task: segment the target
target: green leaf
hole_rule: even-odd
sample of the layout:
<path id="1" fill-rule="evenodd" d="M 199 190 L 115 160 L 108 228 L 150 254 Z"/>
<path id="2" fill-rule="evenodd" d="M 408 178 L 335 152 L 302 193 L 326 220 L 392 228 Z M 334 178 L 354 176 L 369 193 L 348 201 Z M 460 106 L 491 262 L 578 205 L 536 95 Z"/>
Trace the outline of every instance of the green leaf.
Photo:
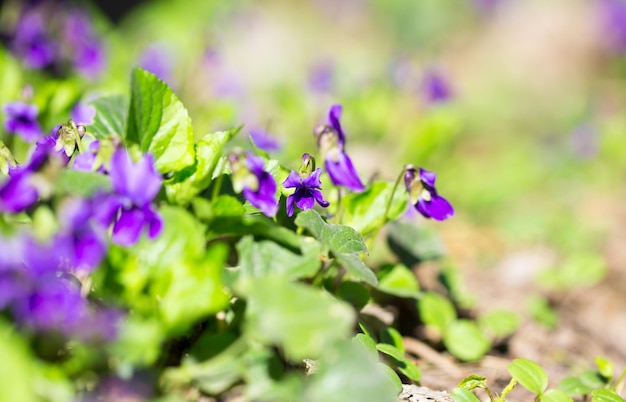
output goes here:
<path id="1" fill-rule="evenodd" d="M 370 300 L 370 290 L 360 282 L 348 281 L 343 281 L 339 287 L 337 296 L 343 300 L 351 304 L 357 311 L 362 309 Z"/>
<path id="2" fill-rule="evenodd" d="M 241 289 L 241 295 L 249 299 L 246 313 L 245 332 L 252 338 L 265 342 L 282 346 L 288 358 L 295 361 L 305 358 L 316 358 L 328 347 L 339 340 L 348 338 L 355 318 L 352 308 L 347 304 L 332 297 L 326 292 L 297 283 L 293 283 L 279 276 L 257 278 L 247 289 Z"/>
<path id="3" fill-rule="evenodd" d="M 242 126 L 226 131 L 217 132 L 205 135 L 195 145 L 195 164 L 191 167 L 181 172 L 166 183 L 166 193 L 169 200 L 175 203 L 183 205 L 187 204 L 197 195 L 209 187 L 213 179 L 213 174 L 219 160 L 222 155 L 224 146 L 241 130 Z"/>
<path id="4" fill-rule="evenodd" d="M 524 387 L 535 394 L 540 395 L 544 392 L 548 384 L 548 379 L 546 373 L 543 368 L 536 363 L 527 359 L 519 358 L 513 360 L 513 362 L 508 365 L 507 369 L 510 375 L 514 378 Z"/>
<path id="5" fill-rule="evenodd" d="M 383 277 L 379 279 L 379 283 L 377 289 L 385 293 L 401 297 L 414 298 L 419 298 L 419 285 L 416 276 L 412 271 L 402 264 L 395 264 Z"/>
<path id="6" fill-rule="evenodd" d="M 480 402 L 480 400 L 470 391 L 466 389 L 460 388 L 456 388 L 452 391 L 451 395 L 454 402 Z"/>
<path id="7" fill-rule="evenodd" d="M 403 374 L 412 381 L 419 382 L 421 378 L 421 370 L 417 365 L 405 358 L 399 361 L 396 361 L 396 368 Z"/>
<path id="8" fill-rule="evenodd" d="M 297 251 L 300 249 L 300 236 L 261 214 L 238 216 L 231 211 L 223 210 L 215 203 L 211 212 L 212 214 L 223 213 L 223 215 L 215 215 L 208 219 L 209 227 L 209 237 L 226 234 L 243 236 L 248 235 L 252 235 L 269 239 Z M 225 202 L 222 206 L 233 205 L 229 202 Z M 236 210 L 234 212 L 240 212 Z"/>
<path id="9" fill-rule="evenodd" d="M 593 388 L 597 388 L 605 386 L 607 384 L 607 380 L 599 372 L 592 370 L 585 370 L 580 377 L 581 380 L 584 384 Z"/>
<path id="10" fill-rule="evenodd" d="M 447 349 L 457 358 L 464 361 L 475 361 L 479 359 L 491 349 L 491 343 L 480 330 L 475 322 L 468 320 L 462 319 L 449 323 L 444 334 L 443 341 Z"/>
<path id="11" fill-rule="evenodd" d="M 613 363 L 606 359 L 597 355 L 594 359 L 599 372 L 609 383 L 613 376 L 614 372 L 614 368 Z"/>
<path id="12" fill-rule="evenodd" d="M 343 265 L 352 277 L 374 286 L 377 284 L 377 278 L 371 269 L 364 264 L 359 255 L 368 251 L 367 250 L 360 234 L 350 227 L 343 225 L 327 224 L 317 212 L 311 209 L 299 213 L 295 221 L 296 225 L 303 227 L 310 231 L 322 244 L 324 249 L 328 249 L 338 261 L 339 263 Z"/>
<path id="13" fill-rule="evenodd" d="M 364 236 L 373 233 L 383 222 L 383 216 L 390 198 L 394 184 L 385 182 L 373 182 L 365 191 L 358 193 L 352 193 L 345 196 L 342 200 L 342 205 L 344 209 L 342 220 L 344 224 L 353 228 Z M 407 200 L 405 192 L 401 187 L 396 192 L 387 219 L 391 221 L 396 219 L 403 213 L 407 206 Z"/>
<path id="14" fill-rule="evenodd" d="M 580 396 L 588 394 L 593 390 L 593 388 L 583 383 L 579 377 L 570 376 L 565 378 L 559 382 L 558 388 L 570 396 Z"/>
<path id="15" fill-rule="evenodd" d="M 558 269 L 544 270 L 538 278 L 539 283 L 551 289 L 564 290 L 580 287 L 589 287 L 599 282 L 606 276 L 607 270 L 606 262 L 603 257 L 595 253 L 587 252 L 580 252 L 569 257 Z"/>
<path id="16" fill-rule="evenodd" d="M 93 134 L 96 138 L 102 139 L 107 137 L 111 134 L 115 134 L 121 138 L 125 135 L 129 108 L 129 102 L 126 96 L 116 95 L 100 97 L 90 102 L 96 111 L 93 124 L 88 127 L 88 131 Z"/>
<path id="17" fill-rule="evenodd" d="M 397 387 L 397 381 L 392 381 L 386 374 L 382 365 L 361 346 L 350 342 L 346 342 L 326 351 L 319 362 L 320 371 L 311 377 L 304 394 L 299 400 L 306 402 L 331 401 L 360 401 L 397 402 L 397 395 L 399 391 Z"/>
<path id="18" fill-rule="evenodd" d="M 394 346 L 388 344 L 380 343 L 376 345 L 376 349 L 381 352 L 399 361 L 404 360 L 404 353 L 400 350 Z"/>
<path id="19" fill-rule="evenodd" d="M 542 394 L 539 400 L 542 402 L 574 402 L 567 394 L 562 391 L 554 389 L 551 389 Z"/>
<path id="20" fill-rule="evenodd" d="M 110 346 L 110 353 L 124 365 L 137 366 L 148 366 L 156 361 L 161 352 L 164 333 L 161 324 L 155 319 L 144 319 L 131 315 L 127 319 L 123 320 L 118 337 L 114 343 Z"/>
<path id="21" fill-rule="evenodd" d="M 36 402 L 40 400 L 34 393 L 35 358 L 31 356 L 28 348 L 26 344 L 14 331 L 14 329 L 3 321 L 0 321 L 0 352 L 3 362 L 0 366 L 0 377 L 4 386 L 0 387 L 0 400 L 5 401 L 13 401 Z"/>
<path id="22" fill-rule="evenodd" d="M 487 388 L 486 381 L 486 377 L 472 374 L 472 375 L 466 377 L 458 384 L 458 388 L 460 388 L 468 390 L 472 390 L 476 388 Z"/>
<path id="23" fill-rule="evenodd" d="M 309 277 L 315 274 L 321 266 L 320 255 L 320 244 L 312 238 L 299 237 L 300 247 L 299 253 L 295 253 L 283 247 L 272 241 L 267 240 L 255 242 L 252 236 L 244 236 L 236 246 L 238 254 L 240 275 L 242 279 L 248 279 L 264 277 L 275 275 L 280 275 L 288 279 L 293 280 Z"/>
<path id="24" fill-rule="evenodd" d="M 518 315 L 512 312 L 503 310 L 496 310 L 479 317 L 478 323 L 482 330 L 494 337 L 499 338 L 503 338 L 512 334 L 518 327 L 520 323 L 520 319 Z"/>
<path id="25" fill-rule="evenodd" d="M 419 300 L 417 304 L 421 319 L 424 323 L 437 329 L 440 334 L 444 334 L 448 325 L 457 318 L 457 313 L 452 303 L 446 298 L 434 292 L 425 292 Z"/>
<path id="26" fill-rule="evenodd" d="M 63 169 L 60 174 L 56 182 L 58 193 L 66 194 L 88 198 L 99 191 L 110 191 L 111 187 L 110 177 L 99 173 L 75 170 L 73 169 Z"/>
<path id="27" fill-rule="evenodd" d="M 550 329 L 552 329 L 556 327 L 558 323 L 558 315 L 550 305 L 547 299 L 541 296 L 536 295 L 528 298 L 527 306 L 529 313 L 534 320 Z"/>
<path id="28" fill-rule="evenodd" d="M 605 389 L 597 389 L 592 392 L 592 402 L 625 402 L 625 400 L 613 390 Z"/>
<path id="29" fill-rule="evenodd" d="M 389 380 L 393 386 L 396 392 L 396 394 L 399 394 L 402 390 L 402 381 L 393 369 L 385 364 L 379 362 L 376 366 L 381 368 L 384 372 L 386 376 Z"/>
<path id="30" fill-rule="evenodd" d="M 182 260 L 162 271 L 155 279 L 152 294 L 157 297 L 162 320 L 169 335 L 181 335 L 200 319 L 224 309 L 228 304 L 229 296 L 223 288 L 222 279 L 222 272 L 229 248 L 223 243 L 215 243 L 209 247 L 203 260 L 199 261 Z"/>
<path id="31" fill-rule="evenodd" d="M 426 226 L 417 226 L 413 223 L 398 221 L 393 221 L 388 226 L 388 243 L 390 248 L 407 267 L 409 267 L 421 262 L 438 259 L 445 255 L 445 248 L 438 232 L 433 229 Z"/>
<path id="32" fill-rule="evenodd" d="M 403 341 L 402 336 L 395 328 L 391 327 L 386 327 L 381 333 L 381 342 L 395 346 L 399 350 L 403 353 L 405 352 L 405 349 Z"/>
<path id="33" fill-rule="evenodd" d="M 195 160 L 194 151 L 194 136 L 190 118 L 187 111 L 177 97 L 166 84 L 155 75 L 138 67 L 133 70 L 131 84 L 132 90 L 126 140 L 138 143 L 142 151 L 154 154 L 156 160 L 155 165 L 158 170 L 163 173 L 180 171 L 194 164 Z"/>
<path id="34" fill-rule="evenodd" d="M 357 342 L 359 343 L 367 350 L 375 356 L 378 356 L 378 352 L 377 345 L 374 339 L 367 335 L 362 333 L 359 333 L 354 336 L 353 341 L 353 342 Z"/>

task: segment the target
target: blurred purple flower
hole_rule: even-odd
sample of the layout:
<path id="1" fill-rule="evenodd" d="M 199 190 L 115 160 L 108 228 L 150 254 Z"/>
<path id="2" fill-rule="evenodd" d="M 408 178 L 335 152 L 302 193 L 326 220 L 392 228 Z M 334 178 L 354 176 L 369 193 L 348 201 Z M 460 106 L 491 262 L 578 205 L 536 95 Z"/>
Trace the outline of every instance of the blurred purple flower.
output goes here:
<path id="1" fill-rule="evenodd" d="M 265 163 L 263 159 L 248 152 L 246 156 L 245 164 L 250 173 L 254 176 L 256 185 L 252 186 L 249 184 L 244 185 L 243 190 L 244 197 L 255 207 L 268 217 L 273 217 L 276 213 L 278 209 L 278 202 L 276 198 L 277 186 L 274 179 L 264 168 Z"/>
<path id="2" fill-rule="evenodd" d="M 589 159 L 593 157 L 598 153 L 599 143 L 597 128 L 591 123 L 583 124 L 575 128 L 571 132 L 569 137 L 570 147 L 574 155 L 582 159 Z"/>
<path id="3" fill-rule="evenodd" d="M 262 150 L 270 152 L 275 152 L 281 150 L 281 145 L 279 141 L 275 138 L 269 135 L 266 131 L 257 129 L 252 129 L 249 134 L 255 146 Z"/>
<path id="4" fill-rule="evenodd" d="M 114 222 L 112 239 L 115 243 L 126 246 L 134 245 L 139 239 L 143 231 L 147 230 L 149 239 L 157 238 L 162 229 L 162 219 L 156 210 L 152 207 L 151 203 L 161 188 L 162 176 L 154 169 L 154 159 L 152 155 L 146 153 L 136 164 L 132 161 L 131 157 L 125 149 L 118 149 L 113 155 L 109 173 L 114 193 L 100 198 L 97 213 L 100 222 L 107 226 Z"/>
<path id="5" fill-rule="evenodd" d="M 75 156 L 72 166 L 72 168 L 76 170 L 87 171 L 94 171 L 96 161 L 98 156 L 99 144 L 99 140 L 95 140 L 90 143 L 85 151 Z M 104 165 L 99 165 L 97 171 L 100 173 L 105 173 Z"/>
<path id="6" fill-rule="evenodd" d="M 115 330 L 121 314 L 114 310 L 95 310 L 82 294 L 81 283 L 70 271 L 72 267 L 72 246 L 65 235 L 56 236 L 46 242 L 41 243 L 22 233 L 17 235 L 8 239 L 0 239 L 0 275 L 0 309 L 11 309 L 17 322 L 35 331 L 47 333 L 52 332 L 59 333 L 69 338 L 87 340 L 108 340 L 114 338 L 116 334 Z"/>
<path id="7" fill-rule="evenodd" d="M 89 15 L 80 10 L 76 9 L 66 14 L 63 24 L 63 37 L 64 41 L 70 48 L 70 58 L 72 61 L 75 69 L 85 76 L 92 79 L 98 76 L 101 72 L 105 64 L 104 51 L 101 43 L 93 29 Z"/>
<path id="8" fill-rule="evenodd" d="M 294 211 L 294 204 L 301 210 L 307 210 L 313 208 L 316 200 L 321 207 L 328 207 L 329 203 L 323 197 L 321 191 L 321 180 L 320 182 L 321 169 L 317 168 L 313 172 L 309 173 L 302 169 L 300 174 L 292 170 L 287 178 L 282 183 L 283 187 L 296 189 L 293 194 L 289 195 L 286 202 L 286 210 L 289 217 L 293 215 Z M 303 154 L 303 166 L 308 165 L 310 157 L 308 154 Z"/>
<path id="9" fill-rule="evenodd" d="M 73 121 L 78 125 L 92 125 L 96 114 L 96 110 L 94 106 L 86 103 L 79 102 L 74 105 L 71 111 L 70 116 Z"/>
<path id="10" fill-rule="evenodd" d="M 37 120 L 38 112 L 37 106 L 17 101 L 5 104 L 3 108 L 5 116 L 4 125 L 5 130 L 9 133 L 18 135 L 27 142 L 31 142 L 35 141 L 42 136 L 43 132 Z"/>
<path id="11" fill-rule="evenodd" d="M 606 36 L 608 44 L 613 47 L 616 51 L 621 52 L 626 51 L 626 0 L 597 0 L 599 15 L 601 26 Z"/>
<path id="12" fill-rule="evenodd" d="M 335 186 L 343 186 L 354 191 L 363 191 L 365 188 L 361 181 L 351 160 L 344 150 L 345 142 L 346 138 L 340 122 L 342 107 L 341 105 L 334 105 L 330 108 L 328 117 L 330 125 L 322 126 L 315 130 L 318 137 L 318 145 L 325 161 L 325 168 Z"/>
<path id="13" fill-rule="evenodd" d="M 94 206 L 92 202 L 84 199 L 69 199 L 62 207 L 59 213 L 59 218 L 61 222 L 61 229 L 59 234 L 67 244 L 68 252 L 72 262 L 73 271 L 84 272 L 90 272 L 100 264 L 106 252 L 106 242 L 104 230 L 101 226 L 96 224 L 92 218 L 94 215 Z"/>
<path id="14" fill-rule="evenodd" d="M 39 140 L 36 144 L 29 161 L 24 165 L 10 169 L 8 179 L 0 183 L 0 211 L 4 212 L 13 213 L 21 212 L 34 204 L 42 194 L 46 195 L 53 190 L 53 178 L 37 174 L 46 166 L 51 166 L 49 173 L 58 171 L 61 167 L 66 165 L 69 159 L 64 153 L 55 150 L 56 139 L 55 136 L 48 136 Z"/>
<path id="15" fill-rule="evenodd" d="M 421 214 L 427 218 L 432 218 L 440 221 L 448 219 L 454 215 L 454 210 L 450 203 L 445 198 L 438 195 L 435 186 L 436 174 L 421 168 L 419 170 L 419 174 L 417 177 L 415 168 L 409 168 L 404 175 L 405 185 L 409 195 L 410 201 Z"/>
<path id="16" fill-rule="evenodd" d="M 321 61 L 312 65 L 309 70 L 308 85 L 311 90 L 316 93 L 328 93 L 332 91 L 334 86 L 334 75 L 335 69 L 333 64 L 328 61 Z"/>
<path id="17" fill-rule="evenodd" d="M 422 80 L 422 96 L 426 103 L 431 104 L 445 103 L 451 100 L 453 96 L 453 93 L 449 83 L 445 77 L 438 71 L 434 69 L 427 69 L 424 73 Z"/>
<path id="18" fill-rule="evenodd" d="M 16 26 L 11 45 L 12 49 L 28 68 L 37 69 L 44 68 L 53 63 L 56 56 L 58 45 L 48 34 L 44 21 L 44 17 L 38 10 L 28 10 L 22 14 Z"/>
<path id="19" fill-rule="evenodd" d="M 171 84 L 173 65 L 175 58 L 170 49 L 164 45 L 158 44 L 154 44 L 149 46 L 145 49 L 140 57 L 139 66 L 144 69 L 154 74 L 163 81 Z"/>

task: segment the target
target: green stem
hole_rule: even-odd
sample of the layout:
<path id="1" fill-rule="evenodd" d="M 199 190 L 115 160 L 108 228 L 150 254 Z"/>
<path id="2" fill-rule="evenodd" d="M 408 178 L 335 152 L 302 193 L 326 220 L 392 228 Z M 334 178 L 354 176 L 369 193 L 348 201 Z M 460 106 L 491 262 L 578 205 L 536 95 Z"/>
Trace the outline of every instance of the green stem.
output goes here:
<path id="1" fill-rule="evenodd" d="M 220 175 L 219 175 L 215 182 L 214 187 L 212 193 L 212 201 L 215 201 L 219 195 L 220 191 L 222 186 L 223 180 L 224 175 L 222 174 Z"/>
<path id="2" fill-rule="evenodd" d="M 395 193 L 407 170 L 414 168 L 413 165 L 405 165 L 402 169 L 396 180 L 390 196 L 386 206 L 385 211 L 383 215 L 379 224 L 371 235 L 368 243 L 368 249 L 370 249 L 373 243 L 379 232 L 382 228 L 387 222 L 387 220 L 395 194 Z"/>
<path id="3" fill-rule="evenodd" d="M 622 372 L 618 379 L 616 381 L 613 388 L 617 393 L 618 388 L 622 382 L 626 379 L 626 367 Z"/>
<path id="4" fill-rule="evenodd" d="M 506 395 L 510 393 L 515 387 L 517 384 L 517 380 L 513 377 L 508 384 L 504 389 L 498 399 L 498 402 L 505 402 L 506 400 Z"/>

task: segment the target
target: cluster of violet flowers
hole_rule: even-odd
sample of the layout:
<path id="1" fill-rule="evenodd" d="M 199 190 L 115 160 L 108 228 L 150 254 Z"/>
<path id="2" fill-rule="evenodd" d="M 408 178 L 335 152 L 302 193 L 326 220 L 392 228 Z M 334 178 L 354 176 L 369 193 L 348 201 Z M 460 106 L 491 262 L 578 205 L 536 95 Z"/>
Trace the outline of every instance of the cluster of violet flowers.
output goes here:
<path id="1" fill-rule="evenodd" d="M 342 105 L 331 105 L 328 115 L 328 123 L 317 127 L 314 132 L 318 140 L 318 146 L 324 161 L 324 168 L 334 186 L 341 187 L 356 192 L 362 192 L 366 189 L 345 149 L 346 135 L 341 125 Z M 263 159 L 250 153 L 245 154 L 243 162 L 241 154 L 233 153 L 228 157 L 233 175 L 233 184 L 235 191 L 242 192 L 246 200 L 268 217 L 272 217 L 278 212 L 277 185 L 273 177 L 265 170 Z M 454 210 L 450 202 L 439 194 L 435 186 L 436 174 L 425 169 L 408 165 L 403 168 L 399 181 L 403 178 L 410 202 L 423 217 L 442 221 L 453 216 Z M 294 188 L 293 193 L 288 196 L 286 202 L 287 216 L 292 217 L 296 207 L 301 210 L 312 209 L 316 203 L 325 209 L 331 204 L 323 198 L 321 178 L 322 169 L 315 166 L 315 159 L 306 152 L 302 157 L 302 162 L 298 170 L 292 170 L 282 184 L 285 189 Z"/>
<path id="2" fill-rule="evenodd" d="M 153 155 L 145 154 L 135 162 L 126 148 L 116 138 L 93 141 L 84 149 L 82 144 L 87 128 L 70 120 L 67 124 L 55 127 L 51 135 L 40 138 L 34 145 L 29 157 L 22 163 L 18 163 L 4 144 L 0 143 L 0 167 L 7 166 L 0 173 L 0 211 L 6 219 L 21 213 L 34 216 L 38 206 L 55 196 L 55 181 L 62 169 L 69 168 L 92 171 L 109 177 L 111 191 L 98 191 L 91 197 L 65 197 L 57 209 L 56 219 L 58 228 L 52 235 L 43 236 L 39 233 L 22 229 L 8 235 L 0 235 L 0 310 L 8 311 L 18 323 L 36 332 L 54 333 L 85 340 L 107 340 L 114 337 L 121 313 L 117 310 L 100 307 L 88 300 L 88 275 L 100 265 L 111 242 L 124 246 L 130 246 L 138 242 L 144 232 L 152 240 L 162 232 L 163 221 L 152 202 L 161 189 L 162 177 L 155 169 Z"/>
<path id="3" fill-rule="evenodd" d="M 74 7 L 69 9 L 63 2 L 51 1 L 25 2 L 18 12 L 18 17 L 10 27 L 2 27 L 4 40 L 8 49 L 29 69 L 46 70 L 57 75 L 63 75 L 67 73 L 69 67 L 89 79 L 94 79 L 101 73 L 105 65 L 105 57 L 102 42 L 93 28 L 89 14 L 82 9 Z"/>

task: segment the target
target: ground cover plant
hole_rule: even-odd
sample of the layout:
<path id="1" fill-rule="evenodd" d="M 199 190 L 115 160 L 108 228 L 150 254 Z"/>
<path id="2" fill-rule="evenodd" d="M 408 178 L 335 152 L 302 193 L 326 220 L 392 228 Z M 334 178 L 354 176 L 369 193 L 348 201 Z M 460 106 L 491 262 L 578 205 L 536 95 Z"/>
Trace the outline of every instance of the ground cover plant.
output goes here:
<path id="1" fill-rule="evenodd" d="M 402 1 L 286 4 L 279 2 L 152 2 L 130 11 L 121 19 L 108 7 L 53 0 L 3 3 L 0 10 L 0 350 L 0 401 L 352 401 L 396 401 L 419 385 L 446 391 L 453 401 L 623 401 L 626 364 L 623 337 L 621 230 L 603 224 L 620 222 L 621 203 L 612 201 L 621 183 L 624 121 L 619 112 L 623 102 L 601 79 L 584 81 L 574 90 L 559 80 L 571 70 L 537 69 L 538 80 L 545 74 L 558 84 L 541 85 L 541 98 L 533 97 L 533 83 L 519 88 L 494 73 L 487 82 L 502 80 L 510 92 L 492 93 L 484 81 L 454 82 L 450 62 L 437 63 L 434 54 L 460 54 L 455 29 L 470 37 L 491 20 L 501 35 L 518 15 L 535 28 L 532 7 L 509 0 L 494 2 L 451 0 L 410 4 Z M 621 89 L 624 2 L 610 0 L 575 6 L 573 16 L 598 17 L 600 78 L 610 75 Z M 308 37 L 325 51 L 297 40 L 289 24 L 303 31 L 313 17 Z M 543 5 L 537 9 L 557 17 L 569 9 Z M 587 96 L 594 109 L 570 100 Z M 567 145 L 554 133 L 567 129 Z"/>

